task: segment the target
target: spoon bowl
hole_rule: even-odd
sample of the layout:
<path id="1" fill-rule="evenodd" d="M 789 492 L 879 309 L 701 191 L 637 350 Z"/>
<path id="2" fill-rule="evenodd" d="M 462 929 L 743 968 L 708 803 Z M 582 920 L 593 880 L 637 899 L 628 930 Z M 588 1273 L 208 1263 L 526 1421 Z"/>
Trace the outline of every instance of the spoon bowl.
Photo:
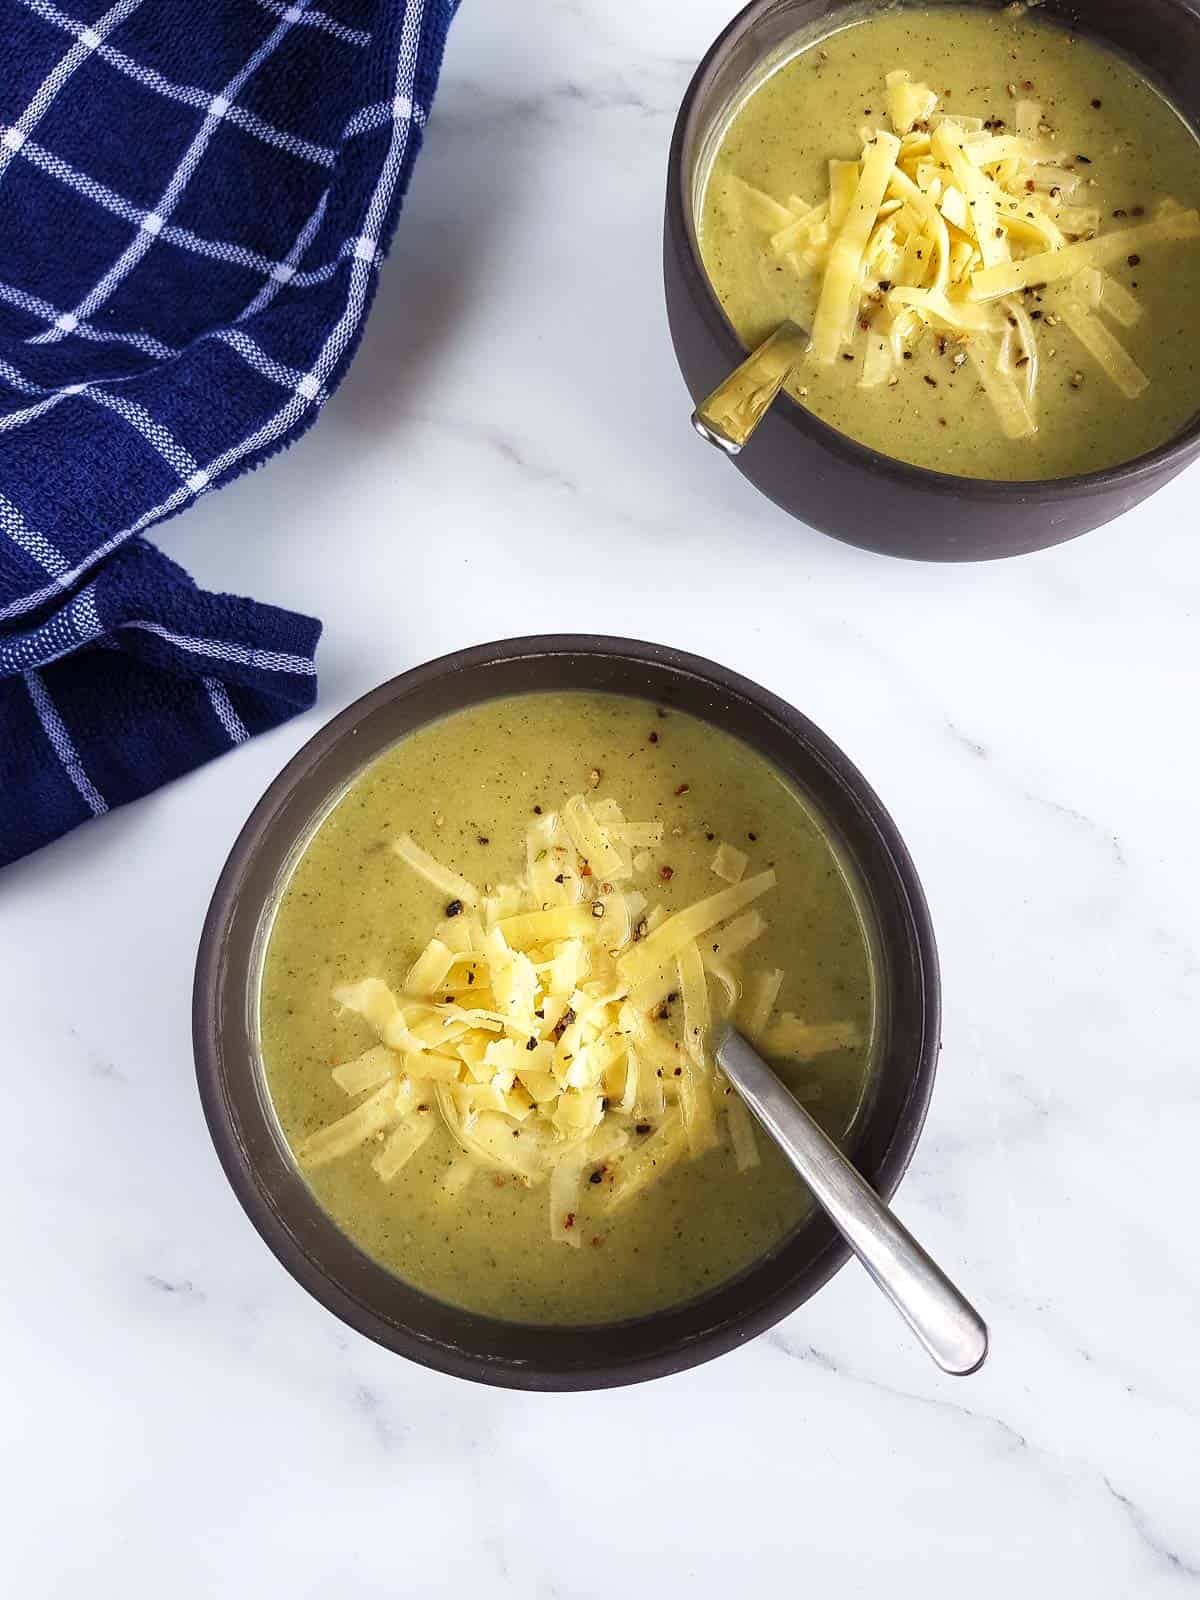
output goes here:
<path id="1" fill-rule="evenodd" d="M 809 335 L 794 322 L 787 319 L 697 406 L 692 416 L 692 424 L 701 437 L 730 456 L 737 455 L 747 443 L 809 345 Z"/>
<path id="2" fill-rule="evenodd" d="M 860 1262 L 903 1317 L 933 1360 L 949 1375 L 966 1376 L 980 1369 L 988 1353 L 988 1331 L 981 1317 L 876 1194 L 838 1148 L 744 1038 L 730 1026 L 720 1038 L 716 1051 L 718 1064 L 801 1177 Z"/>

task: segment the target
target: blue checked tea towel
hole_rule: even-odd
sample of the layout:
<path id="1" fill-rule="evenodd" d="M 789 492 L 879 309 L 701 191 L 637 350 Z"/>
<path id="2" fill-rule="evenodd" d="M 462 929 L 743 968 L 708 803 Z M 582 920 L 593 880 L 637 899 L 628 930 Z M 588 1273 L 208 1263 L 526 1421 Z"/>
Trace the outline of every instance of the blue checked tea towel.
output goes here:
<path id="1" fill-rule="evenodd" d="M 454 0 L 119 0 L 107 6 L 86 0 L 0 0 L 0 865 L 137 796 L 313 704 L 318 622 L 253 601 L 203 591 L 144 537 L 148 530 L 298 437 L 342 378 L 356 347 L 429 113 Z"/>

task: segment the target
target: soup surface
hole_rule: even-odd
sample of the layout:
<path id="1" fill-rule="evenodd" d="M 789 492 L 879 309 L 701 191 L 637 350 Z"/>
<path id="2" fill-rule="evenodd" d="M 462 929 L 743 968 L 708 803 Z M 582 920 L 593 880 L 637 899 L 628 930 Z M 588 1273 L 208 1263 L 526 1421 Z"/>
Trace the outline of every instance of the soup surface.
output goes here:
<path id="1" fill-rule="evenodd" d="M 362 773 L 318 828 L 288 881 L 270 936 L 261 983 L 261 1037 L 268 1086 L 285 1135 L 295 1151 L 348 1109 L 330 1069 L 378 1045 L 364 1018 L 334 1004 L 333 989 L 374 977 L 400 991 L 435 927 L 446 929 L 447 897 L 395 854 L 394 842 L 404 834 L 484 891 L 521 875 L 531 824 L 550 823 L 566 798 L 584 790 L 598 811 L 619 804 L 628 818 L 661 825 L 661 841 L 633 857 L 647 905 L 637 910 L 642 939 L 672 913 L 729 886 L 712 869 L 722 842 L 745 854 L 745 883 L 773 870 L 778 884 L 759 901 L 767 928 L 736 963 L 749 988 L 758 969 L 783 969 L 777 1004 L 815 1023 L 842 1022 L 855 1042 L 801 1064 L 778 1058 L 778 1069 L 835 1137 L 851 1127 L 868 1081 L 875 1003 L 871 962 L 858 904 L 835 849 L 808 805 L 763 759 L 736 740 L 686 715 L 623 697 L 566 692 L 490 702 L 430 725 L 399 743 Z M 583 1183 L 571 1249 L 548 1234 L 546 1185 L 530 1188 L 486 1166 L 450 1195 L 445 1179 L 464 1154 L 440 1121 L 390 1183 L 373 1168 L 383 1134 L 306 1174 L 322 1207 L 363 1249 L 407 1281 L 444 1300 L 502 1318 L 547 1324 L 616 1320 L 693 1297 L 734 1274 L 782 1240 L 810 1208 L 808 1193 L 761 1134 L 758 1166 L 738 1170 L 726 1116 L 718 1114 L 715 1147 L 681 1161 L 615 1212 L 605 1211 L 599 1178 Z M 709 980 L 714 1011 L 720 1011 L 720 985 Z"/>
<path id="2" fill-rule="evenodd" d="M 967 140 L 1015 133 L 1015 110 L 1028 100 L 1034 115 L 1028 145 L 1045 165 L 986 169 L 988 190 L 1029 197 L 1039 216 L 1059 217 L 1061 238 L 1084 241 L 1152 219 L 1165 200 L 1192 209 L 1200 202 L 1200 145 L 1181 117 L 1124 59 L 1029 12 L 948 5 L 884 10 L 805 45 L 769 75 L 735 109 L 718 143 L 703 195 L 699 229 L 702 258 L 714 289 L 741 341 L 752 349 L 786 317 L 812 330 L 822 287 L 821 273 L 781 250 L 780 223 L 746 208 L 747 184 L 785 207 L 798 195 L 797 211 L 831 192 L 831 166 L 860 159 L 878 129 L 890 130 L 884 79 L 898 70 L 937 94 L 937 112 L 910 134 L 935 133 L 940 117 L 966 116 Z M 1064 295 L 1077 296 L 1076 282 L 1022 290 L 1036 367 L 1031 373 L 1021 331 L 1004 353 L 1014 394 L 1037 380 L 1026 423 L 1004 429 L 967 349 L 980 335 L 957 337 L 955 324 L 928 319 L 896 366 L 867 386 L 866 349 L 896 309 L 889 292 L 903 277 L 904 211 L 892 223 L 900 232 L 893 265 L 878 269 L 861 320 L 835 359 L 823 364 L 810 356 L 793 371 L 788 391 L 833 427 L 890 456 L 951 474 L 1004 479 L 1052 478 L 1109 467 L 1168 441 L 1196 412 L 1200 343 L 1200 242 L 1183 228 L 1170 242 L 1135 243 L 1104 266 L 1111 293 L 1088 322 L 1093 347 L 1118 341 L 1136 366 L 1113 377 L 1063 317 Z M 998 251 L 1018 253 L 1020 236 L 995 229 Z M 928 176 L 914 160 L 908 167 L 924 186 Z M 949 224 L 950 246 L 965 237 Z"/>

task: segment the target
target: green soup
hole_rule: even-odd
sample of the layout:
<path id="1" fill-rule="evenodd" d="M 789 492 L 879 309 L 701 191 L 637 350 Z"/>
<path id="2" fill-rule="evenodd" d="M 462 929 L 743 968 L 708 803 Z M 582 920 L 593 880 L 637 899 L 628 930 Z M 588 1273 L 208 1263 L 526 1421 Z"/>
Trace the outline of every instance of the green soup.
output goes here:
<path id="1" fill-rule="evenodd" d="M 1015 99 L 1026 96 L 1041 105 L 1047 132 L 1080 184 L 1077 202 L 1100 211 L 1101 232 L 1126 226 L 1168 196 L 1189 209 L 1200 203 L 1200 148 L 1191 129 L 1151 85 L 1118 56 L 1023 9 L 949 6 L 884 9 L 818 40 L 805 39 L 737 104 L 719 137 L 703 193 L 699 234 L 702 257 L 712 286 L 742 343 L 752 349 L 786 317 L 811 328 L 820 283 L 787 270 L 746 223 L 738 179 L 780 199 L 826 193 L 830 158 L 857 158 L 860 126 L 886 126 L 884 75 L 902 68 L 937 92 L 943 112 L 976 114 L 994 129 L 1011 128 Z M 1141 395 L 1128 400 L 1056 315 L 1056 290 L 1028 297 L 1038 329 L 1037 431 L 1027 438 L 1006 438 L 971 364 L 961 364 L 927 332 L 887 385 L 859 387 L 865 329 L 831 367 L 808 361 L 796 368 L 788 385 L 794 397 L 834 428 L 892 457 L 947 473 L 1009 480 L 1054 478 L 1109 467 L 1165 443 L 1197 410 L 1197 352 L 1200 348 L 1200 242 L 1192 240 L 1132 253 L 1106 270 L 1136 296 L 1143 313 L 1134 327 L 1111 329 L 1150 381 Z"/>
<path id="2" fill-rule="evenodd" d="M 288 881 L 270 934 L 261 983 L 260 1020 L 266 1079 L 284 1133 L 292 1147 L 348 1110 L 330 1069 L 375 1043 L 367 1024 L 332 1003 L 335 986 L 374 976 L 398 987 L 445 911 L 445 896 L 413 872 L 388 847 L 407 832 L 448 867 L 481 885 L 514 879 L 524 860 L 526 829 L 539 806 L 545 814 L 588 785 L 619 802 L 627 817 L 662 823 L 663 841 L 653 850 L 648 895 L 668 914 L 722 888 L 711 867 L 718 841 L 735 845 L 749 857 L 748 874 L 774 866 L 779 886 L 762 902 L 769 929 L 743 958 L 747 976 L 758 966 L 785 972 L 778 1004 L 816 1022 L 841 1018 L 856 1025 L 862 1043 L 781 1070 L 832 1134 L 842 1138 L 854 1122 L 867 1086 L 876 1003 L 868 933 L 849 874 L 811 806 L 755 752 L 699 720 L 624 697 L 571 693 L 530 695 L 484 704 L 428 726 L 398 744 L 363 771 L 318 827 Z M 718 1147 L 679 1165 L 614 1215 L 593 1213 L 585 1183 L 578 1222 L 582 1248 L 567 1248 L 549 1238 L 545 1193 L 483 1172 L 451 1199 L 441 1182 L 458 1151 L 441 1125 L 391 1183 L 379 1181 L 366 1146 L 312 1172 L 308 1181 L 323 1208 L 362 1249 L 407 1281 L 448 1302 L 503 1318 L 543 1324 L 615 1320 L 688 1299 L 732 1276 L 781 1241 L 810 1209 L 806 1190 L 760 1133 L 761 1166 L 738 1172 L 723 1129 Z"/>

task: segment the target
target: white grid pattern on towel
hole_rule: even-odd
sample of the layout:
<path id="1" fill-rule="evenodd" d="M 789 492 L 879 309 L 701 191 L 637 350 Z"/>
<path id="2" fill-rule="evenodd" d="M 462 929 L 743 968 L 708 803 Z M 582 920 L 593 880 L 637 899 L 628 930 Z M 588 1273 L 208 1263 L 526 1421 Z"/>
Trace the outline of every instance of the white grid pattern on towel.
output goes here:
<path id="1" fill-rule="evenodd" d="M 131 224 L 140 225 L 147 212 L 104 184 L 79 170 L 34 140 L 26 140 L 21 145 L 20 154 L 34 166 Z"/>
<path id="2" fill-rule="evenodd" d="M 71 330 L 80 318 L 89 317 L 108 300 L 155 242 L 195 174 L 206 150 L 222 119 L 222 113 L 210 108 L 200 128 L 193 137 L 153 210 L 142 219 L 137 233 L 115 262 L 65 319 L 61 319 L 33 342 L 52 342 Z M 254 73 L 267 61 L 291 30 L 294 12 L 303 16 L 301 7 L 289 7 L 286 16 L 259 45 L 220 92 L 220 99 L 226 106 L 231 105 Z M 69 321 L 70 326 L 64 329 L 63 320 Z"/>
<path id="3" fill-rule="evenodd" d="M 48 741 L 74 786 L 95 817 L 108 812 L 108 804 L 93 783 L 83 766 L 77 750 L 52 698 L 40 674 L 36 670 L 26 673 L 24 679 L 34 708 Z"/>
<path id="4" fill-rule="evenodd" d="M 253 315 L 271 300 L 283 283 L 294 282 L 298 288 L 316 286 L 330 279 L 357 241 L 347 241 L 335 259 L 304 273 L 296 267 L 323 218 L 327 197 L 325 193 L 282 263 L 231 241 L 210 239 L 166 221 L 165 199 L 149 212 L 32 139 L 19 120 L 0 137 L 0 173 L 6 160 L 18 152 L 37 168 L 140 230 L 123 257 L 140 258 L 155 237 L 184 249 L 262 273 L 268 280 L 238 319 Z M 122 71 L 167 97 L 210 112 L 193 145 L 211 138 L 212 125 L 223 118 L 242 126 L 242 109 L 230 103 L 231 85 L 219 96 L 198 87 L 177 85 L 105 43 L 102 26 L 114 27 L 141 0 L 122 0 L 94 31 L 44 0 L 20 0 L 35 14 L 76 36 L 83 58 L 93 49 Z M 93 341 L 125 342 L 161 360 L 174 351 L 143 331 L 100 330 L 88 321 L 86 310 L 59 311 L 17 286 L 0 283 L 0 298 L 42 317 L 51 325 L 30 342 L 54 342 L 72 333 Z M 389 120 L 424 123 L 424 115 L 408 94 L 399 93 L 390 101 L 372 102 L 351 115 L 343 128 L 342 143 L 384 126 Z M 264 123 L 246 111 L 246 129 L 299 156 L 332 166 L 336 152 Z M 278 42 L 278 36 L 294 23 L 315 19 L 320 27 L 331 21 L 300 6 L 267 7 L 283 18 L 283 28 L 275 30 L 232 82 L 240 85 Z M 24 120 L 32 127 L 39 117 L 26 112 Z M 210 111 L 215 101 L 221 103 L 219 116 Z M 32 105 L 40 105 L 45 98 L 41 90 Z M 356 42 L 367 43 L 369 36 L 364 33 Z"/>
<path id="5" fill-rule="evenodd" d="M 95 594 L 96 579 L 60 609 L 25 634 L 0 634 L 0 678 L 46 666 L 77 651 L 81 646 L 97 640 L 102 632 Z"/>
<path id="6" fill-rule="evenodd" d="M 8 362 L 0 358 L 0 377 L 19 393 L 43 395 L 43 397 L 31 405 L 15 412 L 0 413 L 0 433 L 13 429 L 35 419 L 64 401 L 68 396 L 68 390 L 78 392 L 73 385 L 49 391 L 30 382 Z M 4 614 L 0 612 L 0 621 Z"/>
<path id="7" fill-rule="evenodd" d="M 290 282 L 301 288 L 316 286 L 325 282 L 337 271 L 343 261 L 351 256 L 368 259 L 362 254 L 369 244 L 372 248 L 371 264 L 377 267 L 382 264 L 382 254 L 373 238 L 368 238 L 362 235 L 355 235 L 345 241 L 339 249 L 336 257 L 319 268 L 296 272 Z"/>
<path id="8" fill-rule="evenodd" d="M 412 123 L 425 121 L 414 101 L 418 46 L 424 9 L 415 5 L 406 14 L 396 65 L 395 94 L 390 102 L 383 102 L 393 123 L 389 146 L 366 211 L 363 232 L 344 242 L 335 261 L 308 273 L 296 273 L 286 280 L 303 286 L 325 281 L 346 258 L 351 261 L 346 303 L 311 368 L 282 407 L 258 427 L 218 455 L 190 479 L 111 536 L 54 581 L 0 609 L 0 622 L 34 609 L 56 593 L 70 588 L 79 578 L 130 539 L 176 511 L 197 491 L 191 486 L 200 480 L 206 486 L 259 450 L 269 448 L 292 429 L 307 410 L 325 394 L 326 381 L 353 338 L 365 309 L 370 276 L 382 260 L 377 235 L 386 217 L 403 164 Z M 71 175 L 65 179 L 86 194 L 122 214 L 144 215 L 137 207 L 62 163 L 57 164 Z M 281 666 L 279 670 L 315 672 L 312 662 L 294 656 L 295 666 Z M 58 390 L 40 403 L 44 409 L 67 393 Z M 300 12 L 308 22 L 319 26 L 320 13 Z M 316 212 L 305 226 L 315 228 L 320 219 Z M 183 638 L 173 641 L 187 648 Z"/>
<path id="9" fill-rule="evenodd" d="M 20 509 L 0 493 L 0 529 L 16 547 L 20 549 L 40 566 L 48 576 L 60 581 L 69 568 L 65 558 L 44 533 L 29 526 Z"/>
<path id="10" fill-rule="evenodd" d="M 182 506 L 195 491 L 182 484 L 158 504 L 142 514 L 132 523 L 112 535 L 61 576 L 59 580 L 39 590 L 21 597 L 0 609 L 0 622 L 34 609 L 60 591 L 68 590 L 81 576 L 106 559 L 113 551 L 154 523 L 172 514 Z"/>
<path id="11" fill-rule="evenodd" d="M 264 349 L 238 328 L 224 328 L 211 335 L 233 349 L 246 363 L 260 374 L 284 388 L 295 389 L 305 382 L 307 374 L 298 369 L 277 361 L 268 355 Z M 328 397 L 328 392 L 323 387 L 315 398 L 322 404 Z"/>
<path id="12" fill-rule="evenodd" d="M 237 642 L 184 635 L 155 622 L 139 619 L 131 619 L 117 624 L 121 628 L 131 628 L 150 633 L 188 654 L 203 655 L 216 661 L 265 670 L 315 677 L 315 664 L 311 659 L 291 653 L 254 648 Z"/>
<path id="13" fill-rule="evenodd" d="M 256 0 L 260 5 L 274 15 L 291 21 L 318 28 L 347 43 L 362 47 L 369 45 L 371 38 L 370 33 L 341 23 L 318 10 L 312 9 L 303 10 L 296 4 L 286 5 L 280 0 Z"/>
<path id="14" fill-rule="evenodd" d="M 82 391 L 88 399 L 113 411 L 143 436 L 185 483 L 199 473 L 198 464 L 192 455 L 172 434 L 168 428 L 152 416 L 144 406 L 124 395 L 93 385 Z"/>
<path id="15" fill-rule="evenodd" d="M 35 608 L 70 588 L 72 582 L 91 564 L 90 560 L 85 564 L 64 574 L 62 578 L 43 586 L 38 590 L 22 596 L 0 608 L 0 624 Z"/>
<path id="16" fill-rule="evenodd" d="M 328 204 L 329 192 L 327 188 L 320 197 L 313 211 L 300 230 L 283 263 L 276 265 L 266 281 L 253 298 L 235 320 L 240 321 L 249 319 L 265 308 L 278 293 L 284 284 L 295 279 L 299 263 L 320 226 Z"/>
<path id="17" fill-rule="evenodd" d="M 0 357 L 0 378 L 19 393 L 43 396 L 32 404 L 17 411 L 0 413 L 0 433 L 9 431 L 33 420 L 73 396 L 90 394 L 90 386 L 86 384 L 72 384 L 53 389 L 46 389 L 28 379 L 6 360 Z"/>
<path id="18" fill-rule="evenodd" d="M 385 126 L 389 120 L 415 118 L 420 124 L 422 120 L 420 110 L 406 97 L 398 96 L 390 102 L 386 101 L 374 102 L 361 108 L 348 119 L 343 134 L 344 138 L 349 139 Z"/>
<path id="19" fill-rule="evenodd" d="M 0 178 L 14 155 L 47 112 L 68 80 L 112 30 L 136 10 L 143 0 L 118 0 L 92 28 L 86 29 L 59 60 L 43 80 L 34 96 L 14 124 L 6 128 L 0 143 Z"/>
<path id="20" fill-rule="evenodd" d="M 225 121 L 263 142 L 330 170 L 337 164 L 338 149 L 303 137 L 293 131 L 277 128 L 243 106 L 227 105 L 222 113 Z M 170 100 L 207 111 L 218 96 L 215 92 L 196 85 L 177 84 L 158 71 L 138 61 L 104 41 L 95 48 L 95 54 L 119 72 Z M 352 113 L 343 127 L 339 145 L 385 125 L 391 117 L 412 117 L 422 126 L 425 118 L 421 107 L 402 100 L 373 102 Z M 47 22 L 78 38 L 90 32 L 87 25 L 44 0 L 20 0 L 21 4 Z M 305 11 L 297 21 L 309 20 L 314 14 Z M 48 161 L 55 159 L 46 151 L 41 152 Z M 17 138 L 23 143 L 21 132 L 13 129 Z M 139 222 L 144 212 L 130 218 Z"/>
<path id="21" fill-rule="evenodd" d="M 140 63 L 125 53 L 106 43 L 101 43 L 94 53 L 116 70 L 165 98 L 206 111 L 214 98 L 214 92 L 195 86 L 174 83 L 156 69 Z M 331 148 L 274 126 L 244 107 L 232 105 L 223 113 L 228 122 L 263 142 L 319 165 L 331 168 L 336 164 L 336 152 Z M 20 0 L 21 4 L 43 20 L 78 38 L 88 31 L 87 24 L 70 16 L 46 0 Z"/>
<path id="22" fill-rule="evenodd" d="M 207 675 L 202 681 L 216 716 L 233 746 L 246 742 L 250 737 L 249 733 L 231 700 L 225 685 L 218 679 Z"/>
<path id="23" fill-rule="evenodd" d="M 27 378 L 8 362 L 0 358 L 0 377 L 20 392 L 46 396 L 21 411 L 0 414 L 0 432 L 28 421 L 69 398 L 80 397 L 113 411 L 144 437 L 185 483 L 198 493 L 209 483 L 188 450 L 176 440 L 169 430 L 136 400 L 100 387 L 102 379 L 86 384 L 71 384 L 49 392 Z"/>
<path id="24" fill-rule="evenodd" d="M 159 239 L 203 256 L 242 266 L 282 282 L 290 282 L 301 288 L 316 286 L 332 277 L 349 251 L 354 249 L 357 239 L 348 240 L 333 260 L 308 271 L 290 270 L 291 260 L 280 262 L 248 248 L 228 241 L 209 239 L 174 224 L 167 224 L 158 232 Z M 140 228 L 152 214 L 33 141 L 27 141 L 21 148 L 22 156 L 52 177 L 116 215 Z M 47 336 L 39 335 L 29 342 L 45 342 Z M 78 331 L 73 327 L 58 332 Z M 68 319 L 73 313 L 63 313 Z"/>
<path id="25" fill-rule="evenodd" d="M 188 469 L 179 473 L 186 479 L 198 473 L 197 463 L 149 411 L 138 402 L 113 393 L 102 386 L 136 380 L 142 374 L 133 374 L 128 378 L 99 379 L 48 389 L 30 380 L 8 361 L 0 357 L 0 379 L 21 393 L 40 397 L 32 404 L 19 410 L 0 413 L 0 433 L 14 429 L 34 419 L 68 398 L 79 396 L 105 406 L 121 415 L 141 432 L 179 472 L 183 465 Z M 230 348 L 257 373 L 284 388 L 292 390 L 307 382 L 307 374 L 299 369 L 275 360 L 253 339 L 242 330 L 223 328 L 203 337 L 219 340 Z M 317 398 L 323 403 L 329 394 L 322 388 Z"/>
<path id="26" fill-rule="evenodd" d="M 298 388 L 296 394 L 267 421 L 209 463 L 206 471 L 213 480 L 259 449 L 267 448 L 290 430 L 313 402 L 353 337 L 365 309 L 370 275 L 379 263 L 378 232 L 384 222 L 404 160 L 412 119 L 398 116 L 393 120 L 391 139 L 364 217 L 363 230 L 353 248 L 346 305 L 337 323 L 331 329 L 310 371 L 311 384 Z M 411 104 L 415 81 L 422 12 L 416 5 L 406 12 L 396 67 L 395 105 Z M 163 503 L 159 516 L 173 508 L 174 495 Z M 114 537 L 127 537 L 140 527 Z"/>
<path id="27" fill-rule="evenodd" d="M 125 197 L 67 162 L 32 139 L 22 146 L 21 155 L 47 174 L 139 229 L 146 238 L 153 238 L 156 224 L 149 221 L 158 214 L 136 205 Z M 157 230 L 157 237 L 199 255 L 265 273 L 271 273 L 279 264 L 261 253 L 226 240 L 212 240 L 177 225 L 168 223 Z"/>
<path id="28" fill-rule="evenodd" d="M 97 342 L 118 342 L 127 344 L 161 360 L 177 354 L 174 348 L 146 333 L 137 331 L 129 332 L 99 330 L 85 320 L 79 322 L 74 331 L 82 339 Z M 54 322 L 63 313 L 50 302 L 0 280 L 0 299 L 44 320 Z"/>

